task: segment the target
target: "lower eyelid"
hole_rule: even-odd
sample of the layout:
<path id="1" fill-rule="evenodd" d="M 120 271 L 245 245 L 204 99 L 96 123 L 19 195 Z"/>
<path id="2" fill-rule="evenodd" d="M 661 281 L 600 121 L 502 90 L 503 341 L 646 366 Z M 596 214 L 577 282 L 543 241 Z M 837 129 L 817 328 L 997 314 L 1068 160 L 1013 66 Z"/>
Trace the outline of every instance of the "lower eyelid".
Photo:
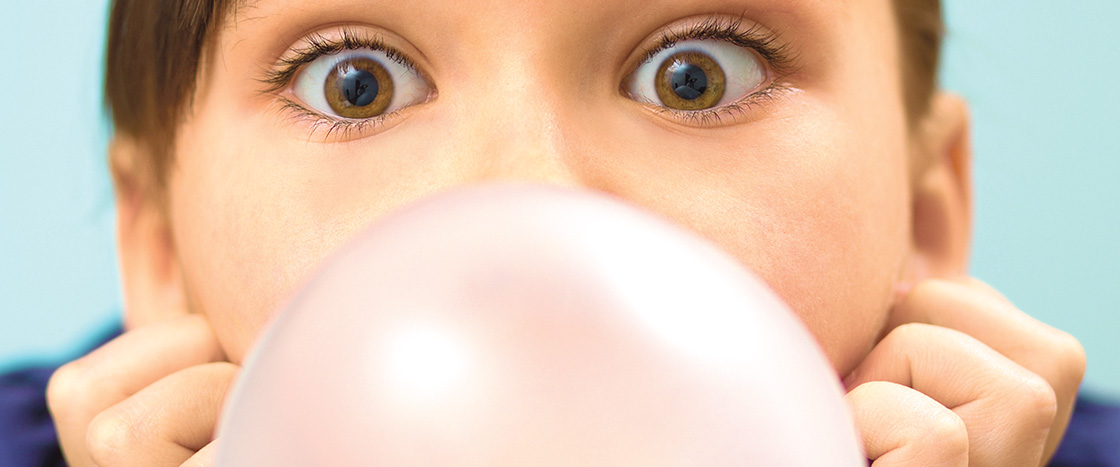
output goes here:
<path id="1" fill-rule="evenodd" d="M 405 56 L 395 49 L 384 45 L 377 39 L 368 40 L 344 31 L 344 37 L 341 41 L 319 38 L 318 46 L 298 51 L 299 56 L 289 61 L 279 73 L 274 73 L 265 81 L 270 84 L 273 92 L 282 92 L 292 96 L 290 100 L 298 101 L 303 107 L 332 118 L 343 119 L 334 112 L 323 91 L 323 84 L 335 67 L 342 62 L 359 58 L 367 58 L 381 65 L 391 76 L 394 83 L 392 98 L 388 105 L 388 112 L 429 100 L 435 88 L 424 74 Z"/>
<path id="2" fill-rule="evenodd" d="M 293 118 L 311 122 L 311 136 L 326 126 L 331 127 L 326 132 L 327 138 L 340 131 L 349 134 L 355 132 L 372 133 L 382 126 L 384 120 L 395 117 L 399 110 L 393 110 L 367 120 L 355 121 L 329 116 L 284 97 L 284 109 L 292 114 Z M 772 84 L 764 89 L 744 96 L 736 96 L 734 92 L 729 91 L 730 97 L 725 98 L 728 102 L 721 102 L 713 108 L 695 111 L 686 111 L 661 108 L 678 118 L 703 121 L 718 120 L 726 117 L 735 118 L 747 110 L 764 103 L 779 94 L 783 87 Z M 427 84 L 428 90 L 425 96 L 415 98 L 404 104 L 405 107 L 431 101 L 436 94 L 436 88 L 428 79 L 415 68 L 409 68 L 409 71 L 402 71 L 393 78 L 414 72 L 420 80 Z M 772 80 L 772 73 L 767 64 L 766 59 L 759 58 L 763 66 L 764 81 Z M 289 94 L 299 76 L 298 74 L 285 92 Z M 394 96 L 392 107 L 398 106 L 398 96 Z M 733 46 L 730 42 L 719 41 Z M 681 43 L 689 40 L 682 38 Z"/>
<path id="3" fill-rule="evenodd" d="M 636 67 L 628 76 L 623 85 L 624 93 L 632 99 L 656 105 L 662 105 L 655 89 L 659 64 L 675 55 L 686 52 L 697 52 L 714 58 L 727 76 L 724 96 L 713 109 L 745 100 L 749 95 L 766 87 L 772 80 L 772 72 L 766 59 L 756 50 L 719 39 L 684 39 L 660 50 Z"/>
<path id="4" fill-rule="evenodd" d="M 742 122 L 747 116 L 748 112 L 752 112 L 787 96 L 794 89 L 774 81 L 768 86 L 743 98 L 733 102 L 708 109 L 691 111 L 674 109 L 658 106 L 650 106 L 655 112 L 663 115 L 668 113 L 673 120 L 678 120 L 690 125 L 703 127 L 717 125 L 728 125 Z"/>
<path id="5" fill-rule="evenodd" d="M 324 142 L 332 139 L 345 140 L 355 139 L 377 133 L 384 127 L 387 121 L 397 117 L 398 111 L 393 111 L 367 119 L 355 120 L 343 119 L 325 115 L 320 113 L 286 97 L 280 97 L 281 111 L 287 114 L 286 118 L 292 123 L 311 126 L 307 129 L 309 141 L 320 134 Z"/>

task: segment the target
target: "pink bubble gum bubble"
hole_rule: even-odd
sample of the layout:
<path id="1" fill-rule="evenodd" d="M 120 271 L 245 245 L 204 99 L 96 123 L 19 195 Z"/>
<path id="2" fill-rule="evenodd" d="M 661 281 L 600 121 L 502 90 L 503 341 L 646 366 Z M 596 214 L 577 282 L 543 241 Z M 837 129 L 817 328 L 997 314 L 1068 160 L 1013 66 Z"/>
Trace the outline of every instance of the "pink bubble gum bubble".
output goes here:
<path id="1" fill-rule="evenodd" d="M 418 203 L 375 224 L 333 258 L 270 326 L 247 362 L 220 423 L 217 466 L 400 465 L 451 466 L 699 466 L 752 465 L 845 466 L 866 465 L 834 371 L 807 330 L 767 286 L 719 249 L 693 234 L 603 194 L 550 187 L 508 185 L 461 189 Z"/>

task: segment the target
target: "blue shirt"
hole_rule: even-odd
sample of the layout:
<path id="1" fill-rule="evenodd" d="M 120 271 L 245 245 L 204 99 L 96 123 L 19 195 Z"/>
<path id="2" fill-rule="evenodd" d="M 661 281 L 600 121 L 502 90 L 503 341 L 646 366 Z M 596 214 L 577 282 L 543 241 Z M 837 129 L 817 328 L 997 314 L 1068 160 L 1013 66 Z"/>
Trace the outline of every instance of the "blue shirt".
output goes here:
<path id="1" fill-rule="evenodd" d="M 0 375 L 0 467 L 42 467 L 67 466 L 60 451 L 54 425 L 46 405 L 45 392 L 50 375 L 59 367 L 50 365 L 26 368 Z M 1081 396 L 1078 401 L 1064 439 L 1050 464 L 1051 467 L 1120 467 L 1120 406 Z M 120 334 L 117 328 L 97 346 Z"/>

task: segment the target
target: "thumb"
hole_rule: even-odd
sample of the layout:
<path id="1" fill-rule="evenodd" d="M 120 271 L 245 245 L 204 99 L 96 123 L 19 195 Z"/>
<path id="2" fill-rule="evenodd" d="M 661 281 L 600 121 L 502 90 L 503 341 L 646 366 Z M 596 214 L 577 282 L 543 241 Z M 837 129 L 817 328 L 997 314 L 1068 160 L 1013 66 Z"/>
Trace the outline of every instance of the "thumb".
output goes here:
<path id="1" fill-rule="evenodd" d="M 968 466 L 969 441 L 964 422 L 958 415 L 929 397 L 911 388 L 894 383 L 879 381 L 863 383 L 853 389 L 845 396 L 862 439 L 868 458 L 873 461 L 872 467 L 932 466 L 943 467 Z"/>

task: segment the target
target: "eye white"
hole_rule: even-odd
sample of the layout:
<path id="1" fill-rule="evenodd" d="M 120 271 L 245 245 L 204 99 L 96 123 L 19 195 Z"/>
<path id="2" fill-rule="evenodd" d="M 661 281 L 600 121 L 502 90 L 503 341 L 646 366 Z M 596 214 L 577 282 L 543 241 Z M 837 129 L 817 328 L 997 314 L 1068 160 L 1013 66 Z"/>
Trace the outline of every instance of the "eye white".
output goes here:
<path id="1" fill-rule="evenodd" d="M 697 52 L 707 55 L 721 67 L 726 77 L 726 88 L 723 97 L 714 107 L 730 104 L 741 100 L 764 84 L 767 76 L 765 67 L 758 55 L 751 50 L 723 40 L 690 40 L 678 42 L 673 46 L 660 51 L 634 71 L 627 87 L 627 91 L 632 98 L 639 101 L 659 105 L 664 105 L 657 92 L 657 73 L 662 63 L 671 56 L 684 52 Z"/>
<path id="2" fill-rule="evenodd" d="M 330 107 L 325 94 L 325 83 L 331 72 L 337 65 L 350 59 L 360 57 L 374 60 L 385 68 L 393 81 L 394 88 L 392 98 L 384 113 L 389 113 L 411 105 L 420 103 L 428 97 L 430 91 L 427 82 L 413 69 L 390 58 L 382 51 L 364 49 L 344 51 L 333 55 L 324 55 L 305 66 L 295 80 L 292 91 L 304 104 L 321 113 L 339 119 L 348 119 L 339 115 Z"/>

